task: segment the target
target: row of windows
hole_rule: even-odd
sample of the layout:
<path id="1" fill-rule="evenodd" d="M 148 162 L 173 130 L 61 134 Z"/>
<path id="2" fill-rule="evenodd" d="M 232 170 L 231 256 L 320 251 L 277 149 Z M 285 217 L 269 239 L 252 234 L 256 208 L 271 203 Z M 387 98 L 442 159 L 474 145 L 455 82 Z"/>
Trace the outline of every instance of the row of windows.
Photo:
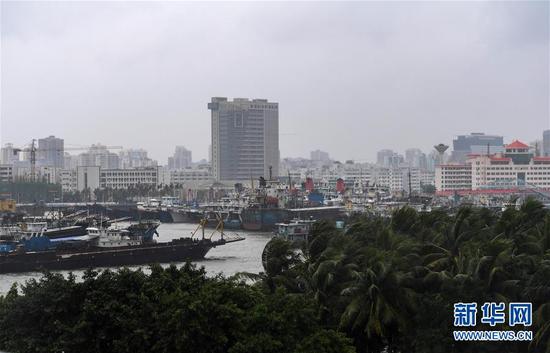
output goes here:
<path id="1" fill-rule="evenodd" d="M 272 104 L 266 104 L 268 105 L 262 104 L 263 105 L 256 104 L 252 104 L 250 107 L 250 108 L 255 109 L 277 109 L 277 106 Z"/>

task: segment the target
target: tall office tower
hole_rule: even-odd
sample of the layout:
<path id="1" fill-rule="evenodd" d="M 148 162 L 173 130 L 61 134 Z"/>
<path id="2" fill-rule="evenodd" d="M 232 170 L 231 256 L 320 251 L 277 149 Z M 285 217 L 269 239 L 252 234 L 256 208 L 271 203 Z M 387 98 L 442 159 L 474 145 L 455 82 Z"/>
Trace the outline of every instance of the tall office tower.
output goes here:
<path id="1" fill-rule="evenodd" d="M 38 140 L 37 157 L 39 164 L 45 166 L 49 166 L 59 168 L 64 168 L 64 140 L 60 138 L 56 138 L 55 136 L 50 136 L 45 138 Z"/>
<path id="2" fill-rule="evenodd" d="M 542 155 L 545 156 L 550 156 L 550 130 L 544 130 L 543 133 L 542 151 Z"/>
<path id="3" fill-rule="evenodd" d="M 213 178 L 218 181 L 232 181 L 256 179 L 263 175 L 266 179 L 278 177 L 279 163 L 279 149 L 278 104 L 264 99 L 250 99 L 236 98 L 232 101 L 228 101 L 226 97 L 213 97 L 207 108 L 211 110 L 212 152 L 212 170 Z"/>
<path id="4" fill-rule="evenodd" d="M 451 162 L 464 163 L 470 154 L 487 154 L 487 150 L 491 154 L 504 152 L 504 144 L 502 136 L 494 135 L 487 135 L 483 133 L 472 133 L 469 135 L 459 135 L 453 141 L 453 150 L 451 154 Z"/>
<path id="5" fill-rule="evenodd" d="M 191 167 L 192 161 L 192 151 L 188 150 L 183 146 L 176 146 L 173 156 L 168 158 L 168 169 L 173 170 L 179 170 Z"/>

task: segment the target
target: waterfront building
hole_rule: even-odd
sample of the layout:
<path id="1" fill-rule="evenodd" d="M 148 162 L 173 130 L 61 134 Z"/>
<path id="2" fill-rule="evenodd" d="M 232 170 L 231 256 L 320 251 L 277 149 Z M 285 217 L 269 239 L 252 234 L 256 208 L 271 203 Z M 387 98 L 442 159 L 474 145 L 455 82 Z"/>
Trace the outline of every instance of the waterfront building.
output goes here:
<path id="1" fill-rule="evenodd" d="M 524 187 L 550 188 L 550 157 L 538 157 L 533 154 L 528 145 L 516 140 L 505 146 L 504 153 L 488 154 L 478 154 L 470 155 L 466 163 L 442 165 L 436 168 L 436 191 L 497 189 L 506 190 Z"/>
<path id="2" fill-rule="evenodd" d="M 156 186 L 160 185 L 159 180 L 159 167 L 127 169 L 104 169 L 99 166 L 79 166 L 77 169 L 77 190 L 81 191 L 87 188 L 94 190 L 98 188 L 125 189 L 131 187 L 136 187 L 139 185 L 152 185 Z"/>
<path id="3" fill-rule="evenodd" d="M 504 146 L 503 136 L 493 135 L 487 135 L 484 133 L 472 133 L 469 135 L 458 135 L 453 141 L 453 150 L 451 154 L 450 161 L 453 163 L 463 163 L 468 159 L 468 155 L 473 154 L 480 154 L 489 152 L 489 154 L 500 153 L 504 152 L 503 144 Z"/>
<path id="4" fill-rule="evenodd" d="M 45 138 L 39 139 L 38 138 L 37 158 L 37 164 L 39 165 L 52 167 L 57 168 L 64 168 L 64 139 L 54 137 L 53 135 Z"/>
<path id="5" fill-rule="evenodd" d="M 183 169 L 190 168 L 192 164 L 192 151 L 188 150 L 183 146 L 176 146 L 173 156 L 168 158 L 168 170 L 178 170 Z"/>
<path id="6" fill-rule="evenodd" d="M 182 185 L 190 187 L 197 187 L 203 185 L 210 185 L 213 181 L 213 177 L 209 169 L 205 168 L 188 168 L 186 169 L 174 170 L 170 171 L 170 183 Z"/>
<path id="7" fill-rule="evenodd" d="M 253 179 L 257 179 L 261 176 L 267 179 L 279 177 L 279 124 L 278 103 L 270 102 L 265 99 L 252 99 L 236 98 L 232 101 L 228 101 L 226 97 L 213 97 L 207 108 L 211 111 L 212 153 L 212 175 L 216 181 L 243 181 Z"/>

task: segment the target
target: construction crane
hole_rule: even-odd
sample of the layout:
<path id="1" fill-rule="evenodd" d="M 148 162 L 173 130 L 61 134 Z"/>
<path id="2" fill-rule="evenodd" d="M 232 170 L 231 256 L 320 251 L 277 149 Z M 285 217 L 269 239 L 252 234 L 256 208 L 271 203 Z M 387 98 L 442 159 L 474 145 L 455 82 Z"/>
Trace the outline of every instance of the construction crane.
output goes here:
<path id="1" fill-rule="evenodd" d="M 41 149 L 36 147 L 36 139 L 32 139 L 31 143 L 28 144 L 28 147 L 16 148 L 13 149 L 13 153 L 16 154 L 20 152 L 26 152 L 30 154 L 31 180 L 33 183 L 36 178 L 36 152 L 48 152 L 53 151 L 62 152 L 71 150 L 73 151 L 84 150 L 88 150 L 92 148 L 97 147 L 108 149 L 122 149 L 122 146 L 106 146 L 98 144 L 98 145 L 87 146 L 77 147 L 69 147 L 61 149 Z"/>

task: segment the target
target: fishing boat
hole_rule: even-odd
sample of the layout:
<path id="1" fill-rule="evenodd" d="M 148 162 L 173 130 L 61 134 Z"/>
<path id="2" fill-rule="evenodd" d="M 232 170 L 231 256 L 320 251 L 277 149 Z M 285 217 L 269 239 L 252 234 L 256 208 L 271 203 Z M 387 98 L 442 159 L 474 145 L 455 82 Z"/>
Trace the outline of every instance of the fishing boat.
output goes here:
<path id="1" fill-rule="evenodd" d="M 241 237 L 226 237 L 223 231 L 223 221 L 210 236 L 206 238 L 204 229 L 206 222 L 201 222 L 191 237 L 184 237 L 167 242 L 160 243 L 142 236 L 134 235 L 127 230 L 108 230 L 96 228 L 89 228 L 87 241 L 69 242 L 62 242 L 61 246 L 54 244 L 53 240 L 38 234 L 22 242 L 10 241 L 0 242 L 0 273 L 6 273 L 27 272 L 43 270 L 68 270 L 88 268 L 120 266 L 178 262 L 202 259 L 210 249 L 245 239 Z M 213 240 L 212 236 L 217 232 L 221 234 L 219 239 Z M 195 237 L 199 229 L 202 229 L 202 238 Z"/>
<path id="2" fill-rule="evenodd" d="M 296 243 L 300 243 L 307 242 L 309 237 L 311 227 L 315 222 L 315 220 L 308 220 L 294 219 L 289 222 L 277 223 L 277 229 L 274 236 Z"/>

